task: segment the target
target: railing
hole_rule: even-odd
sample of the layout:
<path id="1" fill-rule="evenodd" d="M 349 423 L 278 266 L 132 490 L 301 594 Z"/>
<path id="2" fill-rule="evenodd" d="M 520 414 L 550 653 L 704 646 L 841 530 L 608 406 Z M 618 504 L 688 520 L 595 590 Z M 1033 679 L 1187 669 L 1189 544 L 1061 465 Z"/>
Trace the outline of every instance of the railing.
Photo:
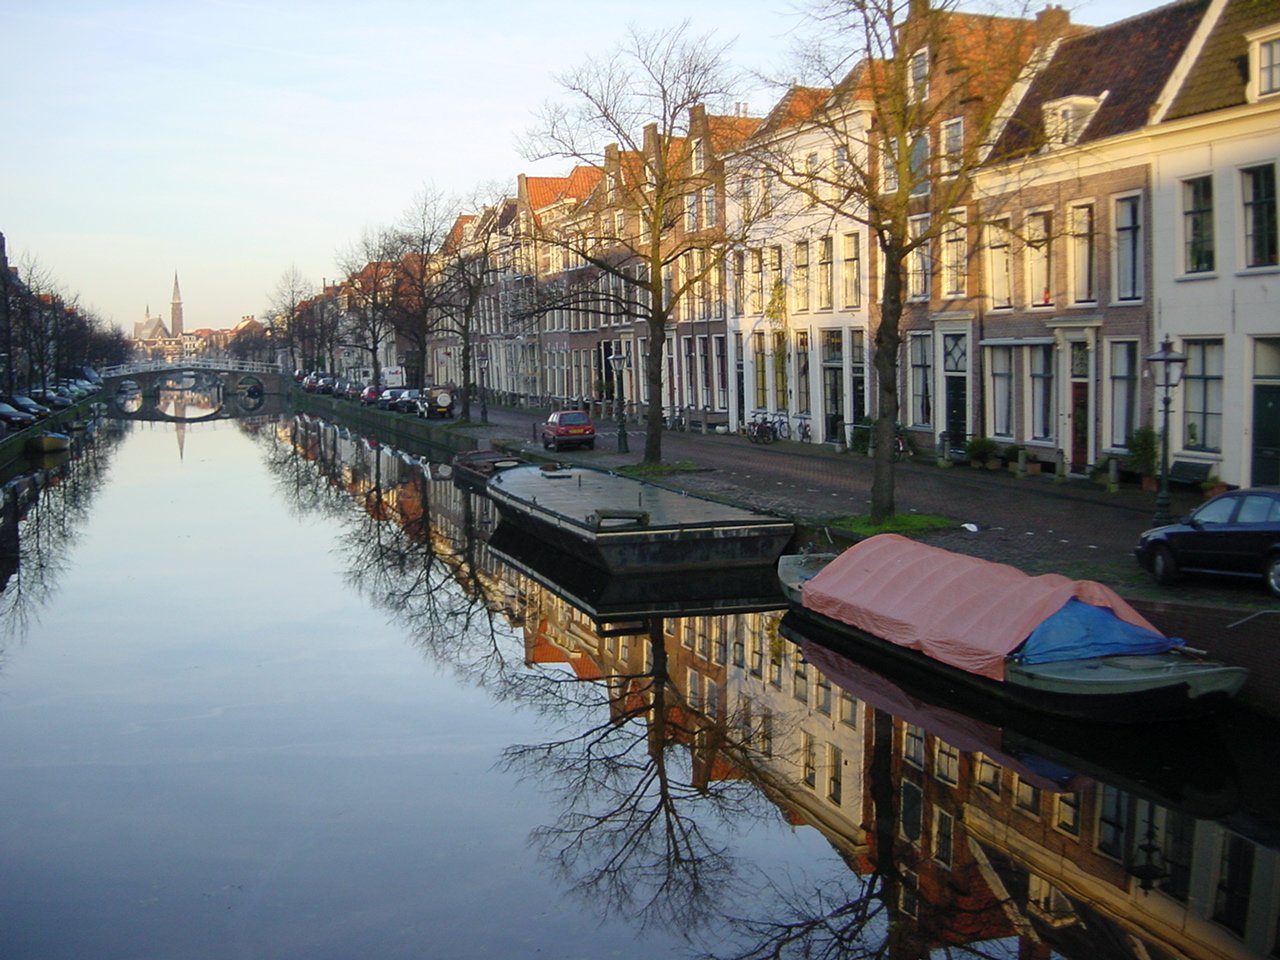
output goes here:
<path id="1" fill-rule="evenodd" d="M 232 358 L 219 359 L 207 358 L 188 358 L 180 362 L 170 361 L 138 361 L 107 367 L 98 372 L 104 378 L 123 376 L 135 373 L 194 370 L 211 370 L 246 373 L 279 374 L 283 372 L 280 363 L 240 360 Z"/>

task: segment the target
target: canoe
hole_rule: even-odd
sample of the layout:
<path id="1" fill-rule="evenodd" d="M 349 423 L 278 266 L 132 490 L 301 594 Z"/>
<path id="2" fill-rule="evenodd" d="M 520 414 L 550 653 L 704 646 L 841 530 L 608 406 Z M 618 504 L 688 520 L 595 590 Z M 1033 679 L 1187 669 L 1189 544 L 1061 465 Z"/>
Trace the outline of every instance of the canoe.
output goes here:
<path id="1" fill-rule="evenodd" d="M 484 491 L 494 502 L 503 520 L 611 573 L 704 571 L 764 565 L 772 568 L 796 530 L 790 519 L 726 504 L 626 476 L 580 466 L 525 464 L 498 472 L 490 478 Z"/>
<path id="2" fill-rule="evenodd" d="M 950 685 L 1041 713 L 1108 723 L 1142 722 L 1216 708 L 1236 694 L 1247 679 L 1246 669 L 1206 659 L 1177 639 L 1166 638 L 1111 589 L 1091 581 L 1076 581 L 1054 574 L 1033 577 L 1009 566 L 949 552 L 893 535 L 879 535 L 836 555 L 787 555 L 778 560 L 778 575 L 789 606 L 799 618 L 858 648 Z"/>

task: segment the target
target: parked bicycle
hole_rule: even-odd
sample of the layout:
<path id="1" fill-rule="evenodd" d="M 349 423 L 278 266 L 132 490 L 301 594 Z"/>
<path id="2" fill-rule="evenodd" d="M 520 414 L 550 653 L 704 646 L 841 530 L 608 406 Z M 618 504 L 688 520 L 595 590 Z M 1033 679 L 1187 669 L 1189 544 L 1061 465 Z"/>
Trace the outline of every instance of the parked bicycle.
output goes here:
<path id="1" fill-rule="evenodd" d="M 800 442 L 805 443 L 811 442 L 812 436 L 810 420 L 806 419 L 802 419 L 799 424 L 798 429 L 798 438 Z"/>
<path id="2" fill-rule="evenodd" d="M 771 423 L 776 438 L 784 440 L 790 439 L 790 425 L 789 418 L 783 414 L 779 414 Z"/>
<path id="3" fill-rule="evenodd" d="M 914 450 L 906 433 L 900 424 L 895 425 L 894 452 L 894 457 L 895 461 L 899 461 L 910 458 L 914 455 Z"/>
<path id="4" fill-rule="evenodd" d="M 773 424 L 761 414 L 756 414 L 746 425 L 747 438 L 753 443 L 772 443 L 775 438 Z"/>

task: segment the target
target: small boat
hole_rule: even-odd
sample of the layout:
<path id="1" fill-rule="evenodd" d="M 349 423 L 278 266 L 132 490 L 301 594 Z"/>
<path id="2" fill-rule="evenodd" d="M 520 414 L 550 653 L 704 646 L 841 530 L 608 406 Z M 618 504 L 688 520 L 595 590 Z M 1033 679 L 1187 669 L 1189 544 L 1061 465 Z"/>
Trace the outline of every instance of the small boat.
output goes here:
<path id="1" fill-rule="evenodd" d="M 1109 587 L 1052 574 L 1033 577 L 1013 567 L 951 552 L 886 533 L 864 541 L 838 555 L 787 555 L 777 563 L 781 587 L 794 614 L 840 641 L 971 694 L 975 692 L 1036 712 L 1109 723 L 1141 722 L 1215 708 L 1236 694 L 1246 681 L 1247 670 L 1203 658 L 1178 639 L 1166 638 Z"/>
<path id="2" fill-rule="evenodd" d="M 452 476 L 456 485 L 478 492 L 484 489 L 494 474 L 528 463 L 525 459 L 499 450 L 476 450 L 456 454 L 452 464 Z"/>
<path id="3" fill-rule="evenodd" d="M 613 574 L 663 571 L 668 573 L 766 565 L 772 567 L 794 534 L 794 524 L 786 518 L 725 504 L 619 474 L 580 466 L 523 464 L 498 472 L 489 479 L 486 490 L 503 520 Z"/>
<path id="4" fill-rule="evenodd" d="M 51 431 L 46 431 L 27 440 L 26 448 L 29 453 L 36 454 L 43 454 L 59 452 L 69 450 L 71 443 L 71 439 L 67 434 Z"/>

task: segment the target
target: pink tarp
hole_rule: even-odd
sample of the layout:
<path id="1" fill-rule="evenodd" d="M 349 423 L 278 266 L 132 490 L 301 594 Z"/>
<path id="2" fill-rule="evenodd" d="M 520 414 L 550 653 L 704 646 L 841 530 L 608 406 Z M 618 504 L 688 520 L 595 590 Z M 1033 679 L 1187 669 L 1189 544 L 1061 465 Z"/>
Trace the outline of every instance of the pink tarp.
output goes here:
<path id="1" fill-rule="evenodd" d="M 1032 577 L 1010 566 L 957 554 L 888 533 L 870 538 L 845 551 L 803 586 L 803 603 L 806 608 L 961 669 L 998 680 L 1004 678 L 1004 659 L 1043 621 L 1074 597 L 1091 605 L 1110 608 L 1121 620 L 1149 629 L 1155 628 L 1111 589 L 1093 581 L 1075 581 L 1055 573 Z"/>

